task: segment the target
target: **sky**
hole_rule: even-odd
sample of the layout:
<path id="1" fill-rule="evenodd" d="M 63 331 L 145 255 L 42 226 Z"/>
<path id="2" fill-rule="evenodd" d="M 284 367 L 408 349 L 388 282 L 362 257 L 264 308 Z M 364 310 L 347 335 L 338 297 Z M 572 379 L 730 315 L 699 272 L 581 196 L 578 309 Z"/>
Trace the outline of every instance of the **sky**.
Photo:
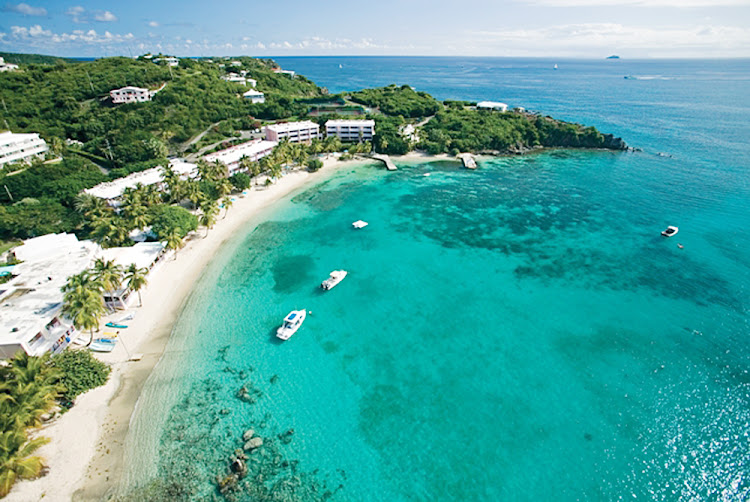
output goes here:
<path id="1" fill-rule="evenodd" d="M 149 52 L 183 56 L 237 56 L 402 55 L 601 58 L 614 54 L 624 58 L 705 58 L 750 57 L 750 0 L 378 0 L 366 3 L 338 0 L 199 0 L 130 0 L 126 2 L 43 0 L 0 3 L 0 51 L 34 53 L 74 57 L 135 56 Z"/>

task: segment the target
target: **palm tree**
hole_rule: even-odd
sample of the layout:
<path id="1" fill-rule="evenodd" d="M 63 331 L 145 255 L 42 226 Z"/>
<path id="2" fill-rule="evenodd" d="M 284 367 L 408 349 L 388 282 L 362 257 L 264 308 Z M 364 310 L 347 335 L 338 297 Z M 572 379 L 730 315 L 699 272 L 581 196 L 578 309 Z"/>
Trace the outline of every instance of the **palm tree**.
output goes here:
<path id="1" fill-rule="evenodd" d="M 93 340 L 93 328 L 98 328 L 100 319 L 106 312 L 102 292 L 103 286 L 88 270 L 70 277 L 62 290 L 64 294 L 62 311 L 73 323 L 77 328 L 90 330 L 89 346 Z"/>
<path id="2" fill-rule="evenodd" d="M 123 267 L 119 265 L 113 260 L 107 260 L 100 258 L 95 260 L 93 271 L 93 275 L 95 279 L 99 281 L 104 291 L 111 297 L 116 290 L 120 288 L 123 277 Z M 117 309 L 116 308 L 113 301 L 113 309 Z"/>
<path id="3" fill-rule="evenodd" d="M 194 208 L 198 206 L 205 198 L 205 194 L 201 191 L 199 183 L 192 180 L 185 185 L 185 190 L 186 198 L 192 202 Z"/>
<path id="4" fill-rule="evenodd" d="M 201 208 L 202 214 L 200 220 L 201 225 L 205 226 L 207 231 L 205 237 L 203 238 L 207 237 L 209 231 L 216 221 L 216 217 L 218 212 L 218 207 L 214 201 L 210 201 L 203 204 Z"/>
<path id="5" fill-rule="evenodd" d="M 222 218 L 223 219 L 225 218 L 229 210 L 233 204 L 234 200 L 232 197 L 226 196 L 222 199 L 222 204 L 225 210 L 224 215 Z"/>
<path id="6" fill-rule="evenodd" d="M 220 198 L 225 196 L 232 191 L 232 186 L 231 181 L 227 178 L 221 178 L 215 182 L 215 186 Z"/>
<path id="7" fill-rule="evenodd" d="M 181 233 L 181 228 L 175 227 L 170 230 L 165 237 L 166 245 L 167 249 L 171 249 L 175 251 L 174 257 L 175 261 L 177 257 L 177 250 L 183 247 L 185 243 L 184 242 L 183 237 Z"/>
<path id="8" fill-rule="evenodd" d="M 148 270 L 145 268 L 138 268 L 136 264 L 132 263 L 126 270 L 125 280 L 126 280 L 130 290 L 138 293 L 139 302 L 139 306 L 142 306 L 141 289 L 147 285 L 147 278 Z"/>
<path id="9" fill-rule="evenodd" d="M 39 476 L 45 465 L 41 458 L 37 456 L 30 456 L 40 447 L 50 441 L 46 438 L 38 438 L 28 441 L 25 434 L 20 430 L 4 431 L 0 436 L 0 497 L 6 496 L 17 479 L 32 479 Z"/>
<path id="10" fill-rule="evenodd" d="M 74 202 L 74 209 L 89 219 L 93 219 L 103 216 L 111 211 L 111 209 L 103 199 L 84 192 L 76 196 Z"/>

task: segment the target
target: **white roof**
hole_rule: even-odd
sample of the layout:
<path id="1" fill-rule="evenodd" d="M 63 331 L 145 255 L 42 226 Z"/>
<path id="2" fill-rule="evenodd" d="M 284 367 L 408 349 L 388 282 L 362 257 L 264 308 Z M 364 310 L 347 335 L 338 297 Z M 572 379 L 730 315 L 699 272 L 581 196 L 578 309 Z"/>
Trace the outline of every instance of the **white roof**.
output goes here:
<path id="1" fill-rule="evenodd" d="M 89 267 L 100 248 L 97 244 L 90 241 L 79 241 L 73 234 L 51 234 L 27 240 L 16 252 L 26 257 L 26 261 L 15 266 L 13 274 L 18 276 L 8 283 L 0 285 L 0 344 L 7 345 L 28 341 L 58 314 L 62 307 L 63 296 L 61 289 L 69 276 L 77 274 Z"/>
<path id="2" fill-rule="evenodd" d="M 359 126 L 370 126 L 374 127 L 375 121 L 371 119 L 360 120 L 342 119 L 334 119 L 326 121 L 326 127 L 331 126 L 350 126 L 354 125 Z"/>
<path id="3" fill-rule="evenodd" d="M 261 96 L 265 95 L 261 92 L 253 89 L 251 89 L 242 94 L 246 97 L 251 96 Z"/>
<path id="4" fill-rule="evenodd" d="M 251 157 L 276 146 L 278 143 L 274 141 L 260 140 L 254 140 L 204 156 L 204 160 L 211 162 L 218 160 L 226 165 L 232 164 L 238 161 L 245 156 Z"/>
<path id="5" fill-rule="evenodd" d="M 165 247 L 165 243 L 161 242 L 140 242 L 130 247 L 109 248 L 101 250 L 100 257 L 109 260 L 113 260 L 118 264 L 126 268 L 133 264 L 140 268 L 149 268 L 156 260 Z"/>
<path id="6" fill-rule="evenodd" d="M 491 101 L 482 101 L 477 103 L 477 107 L 480 108 L 507 108 L 508 105 L 504 103 Z"/>
<path id="7" fill-rule="evenodd" d="M 320 129 L 318 124 L 308 120 L 305 121 L 301 121 L 284 123 L 272 124 L 266 126 L 266 128 L 276 132 L 286 132 L 294 130 L 305 129 L 311 128 Z"/>
<path id="8" fill-rule="evenodd" d="M 125 87 L 117 89 L 113 89 L 113 90 L 109 92 L 121 92 L 128 91 L 147 92 L 148 90 L 149 89 L 132 86 L 125 86 Z"/>
<path id="9" fill-rule="evenodd" d="M 92 188 L 83 191 L 94 196 L 109 200 L 118 198 L 125 192 L 126 188 L 133 188 L 139 184 L 146 186 L 159 183 L 163 180 L 161 172 L 162 167 L 158 166 L 141 172 L 131 174 L 125 177 L 109 182 L 102 183 Z M 170 161 L 170 165 L 176 173 L 182 176 L 194 176 L 197 168 L 196 164 L 188 163 L 181 159 L 174 159 Z"/>
<path id="10" fill-rule="evenodd" d="M 40 138 L 39 133 L 13 133 L 9 131 L 0 132 L 0 147 L 7 146 L 14 143 L 29 140 L 35 140 Z"/>

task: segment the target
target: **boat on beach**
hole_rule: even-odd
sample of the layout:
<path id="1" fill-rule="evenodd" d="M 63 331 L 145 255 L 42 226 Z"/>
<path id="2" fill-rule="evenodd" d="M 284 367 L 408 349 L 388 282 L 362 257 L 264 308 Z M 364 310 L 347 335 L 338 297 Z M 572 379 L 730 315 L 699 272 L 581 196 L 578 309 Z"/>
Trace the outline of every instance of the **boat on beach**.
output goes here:
<path id="1" fill-rule="evenodd" d="M 678 227 L 674 226 L 668 226 L 665 230 L 661 232 L 661 235 L 667 237 L 671 237 L 677 234 L 679 230 Z"/>
<path id="2" fill-rule="evenodd" d="M 104 325 L 107 327 L 121 329 L 129 328 L 127 327 L 129 326 L 111 322 L 109 322 Z"/>
<path id="3" fill-rule="evenodd" d="M 111 352 L 114 348 L 116 344 L 116 340 L 107 338 L 98 338 L 93 341 L 89 347 L 89 350 L 97 352 Z"/>
<path id="4" fill-rule="evenodd" d="M 344 270 L 336 270 L 329 273 L 329 278 L 325 280 L 321 283 L 321 287 L 325 290 L 330 290 L 342 281 L 346 276 L 348 272 Z"/>
<path id="5" fill-rule="evenodd" d="M 279 339 L 288 340 L 300 328 L 306 317 L 306 312 L 303 308 L 302 310 L 293 310 L 284 318 L 282 326 L 277 329 L 276 335 Z"/>

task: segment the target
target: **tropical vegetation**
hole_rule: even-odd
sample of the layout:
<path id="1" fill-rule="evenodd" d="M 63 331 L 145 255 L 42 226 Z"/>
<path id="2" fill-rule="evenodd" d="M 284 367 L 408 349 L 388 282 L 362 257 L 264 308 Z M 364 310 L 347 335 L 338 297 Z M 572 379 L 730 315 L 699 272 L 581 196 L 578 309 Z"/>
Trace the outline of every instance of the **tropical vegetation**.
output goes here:
<path id="1" fill-rule="evenodd" d="M 61 399 L 68 404 L 78 395 L 105 382 L 109 371 L 107 366 L 93 359 L 88 352 L 70 350 L 54 358 L 48 353 L 40 357 L 29 356 L 22 351 L 0 369 L 0 497 L 6 496 L 17 479 L 32 479 L 42 474 L 45 467 L 44 461 L 33 453 L 48 441 L 45 437 L 31 437 L 30 432 L 41 425 L 45 418 L 51 415 Z"/>

